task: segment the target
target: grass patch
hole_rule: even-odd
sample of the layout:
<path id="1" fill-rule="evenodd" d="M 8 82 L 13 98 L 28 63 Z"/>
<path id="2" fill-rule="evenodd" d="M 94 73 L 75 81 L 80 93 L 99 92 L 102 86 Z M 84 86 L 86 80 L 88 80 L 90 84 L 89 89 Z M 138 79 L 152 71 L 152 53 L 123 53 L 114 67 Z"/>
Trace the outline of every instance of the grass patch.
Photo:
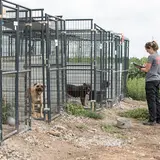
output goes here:
<path id="1" fill-rule="evenodd" d="M 123 131 L 115 126 L 110 124 L 106 125 L 107 124 L 102 124 L 101 127 L 102 130 L 106 132 L 114 135 L 115 138 L 116 136 L 116 138 L 125 140 L 129 138 L 127 137 L 125 132 L 124 134 Z"/>
<path id="2" fill-rule="evenodd" d="M 101 129 L 106 132 L 109 133 L 113 133 L 111 134 L 115 133 L 119 133 L 120 132 L 118 128 L 116 126 L 108 124 L 106 125 L 107 124 L 102 124 Z"/>
<path id="3" fill-rule="evenodd" d="M 120 116 L 129 118 L 133 118 L 139 120 L 144 120 L 148 119 L 149 115 L 148 110 L 145 108 L 136 108 L 138 109 L 133 109 L 128 111 L 122 112 L 119 113 Z"/>
<path id="4" fill-rule="evenodd" d="M 80 116 L 87 117 L 95 119 L 103 119 L 104 118 L 102 114 L 100 113 L 94 112 L 89 110 L 85 110 L 83 106 L 77 104 L 73 104 L 69 103 L 67 104 L 66 105 L 66 109 L 67 113 L 72 114 L 70 115 Z"/>

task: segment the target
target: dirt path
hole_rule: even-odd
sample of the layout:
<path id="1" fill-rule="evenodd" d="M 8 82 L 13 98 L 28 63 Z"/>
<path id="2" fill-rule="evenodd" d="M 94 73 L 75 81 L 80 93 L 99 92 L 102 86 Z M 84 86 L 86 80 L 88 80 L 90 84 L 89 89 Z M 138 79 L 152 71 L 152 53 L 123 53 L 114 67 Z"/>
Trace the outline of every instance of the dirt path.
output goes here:
<path id="1" fill-rule="evenodd" d="M 113 127 L 104 130 L 104 126 L 113 126 L 116 122 L 117 112 L 124 110 L 130 109 L 136 107 L 142 107 L 147 105 L 143 102 L 139 102 L 126 99 L 126 101 L 121 103 L 121 106 L 117 106 L 112 109 L 108 109 L 104 110 L 106 118 L 102 120 L 94 120 L 87 118 L 83 118 L 79 117 L 69 116 L 65 114 L 58 118 L 49 125 L 39 121 L 33 121 L 32 125 L 32 131 L 27 132 L 22 134 L 16 135 L 6 140 L 0 150 L 0 159 L 3 160 L 160 160 L 160 125 L 154 126 L 144 126 L 138 121 L 131 119 L 132 123 L 132 128 L 128 129 L 120 129 Z"/>

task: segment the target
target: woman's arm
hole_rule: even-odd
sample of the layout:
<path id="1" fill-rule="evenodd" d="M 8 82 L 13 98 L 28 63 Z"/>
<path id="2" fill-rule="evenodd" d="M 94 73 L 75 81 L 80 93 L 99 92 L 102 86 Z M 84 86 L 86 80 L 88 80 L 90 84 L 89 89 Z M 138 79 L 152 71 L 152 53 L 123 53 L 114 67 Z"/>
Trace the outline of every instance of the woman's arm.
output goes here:
<path id="1" fill-rule="evenodd" d="M 139 69 L 144 72 L 148 72 L 149 71 L 151 67 L 151 63 L 146 63 L 144 68 Z"/>

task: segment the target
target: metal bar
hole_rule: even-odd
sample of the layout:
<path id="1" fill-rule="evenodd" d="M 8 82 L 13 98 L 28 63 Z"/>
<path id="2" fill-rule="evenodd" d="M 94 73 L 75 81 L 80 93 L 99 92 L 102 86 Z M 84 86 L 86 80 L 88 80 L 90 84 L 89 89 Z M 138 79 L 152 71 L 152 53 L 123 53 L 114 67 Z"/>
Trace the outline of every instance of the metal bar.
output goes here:
<path id="1" fill-rule="evenodd" d="M 72 66 L 73 67 L 74 66 L 78 67 L 77 66 L 81 67 L 79 66 L 85 67 L 89 67 L 91 65 L 89 64 L 82 64 L 84 65 L 75 64 L 77 65 L 67 64 L 67 67 L 71 67 Z"/>
<path id="2" fill-rule="evenodd" d="M 60 92 L 59 77 L 59 53 L 58 38 L 59 35 L 58 30 L 58 22 L 55 22 L 55 26 L 56 36 L 57 45 L 56 46 L 56 65 L 57 69 L 58 69 L 56 73 L 57 77 L 57 113 L 60 113 Z"/>
<path id="3" fill-rule="evenodd" d="M 9 10 L 5 11 L 7 12 L 15 12 L 17 8 L 13 8 L 13 7 L 2 4 L 4 5 L 2 6 L 10 9 L 13 9 L 15 11 Z"/>
<path id="4" fill-rule="evenodd" d="M 114 48 L 113 39 L 113 35 L 111 32 L 111 98 L 112 100 L 114 95 L 113 90 L 113 85 L 116 83 L 114 82 L 113 81 L 113 60 Z"/>
<path id="5" fill-rule="evenodd" d="M 34 8 L 36 9 L 31 9 L 31 11 L 39 11 L 43 12 L 45 10 L 42 8 Z"/>
<path id="6" fill-rule="evenodd" d="M 39 67 L 42 67 L 43 83 L 43 86 L 45 86 L 45 82 L 46 76 L 45 74 L 46 60 L 44 48 L 45 48 L 44 45 L 45 38 L 44 37 L 45 26 L 42 24 L 41 25 L 41 49 L 42 61 L 42 65 Z M 45 92 L 46 88 L 44 88 L 43 97 L 43 107 L 46 108 L 46 99 L 45 96 L 46 98 Z M 44 15 L 43 10 L 44 12 L 43 8 L 41 11 L 41 20 L 42 22 L 44 20 L 43 15 L 44 17 L 43 13 Z M 44 115 L 44 118 L 46 118 L 46 111 L 43 111 Z M 47 52 L 47 46 L 46 48 L 46 54 Z M 33 68 L 33 65 L 32 66 Z"/>
<path id="7" fill-rule="evenodd" d="M 51 97 L 50 90 L 50 65 L 49 61 L 50 49 L 50 38 L 49 25 L 49 21 L 48 16 L 49 15 L 45 14 L 46 19 L 45 20 L 47 21 L 46 26 L 46 70 L 47 86 L 47 105 L 48 105 L 45 109 L 45 120 L 48 120 L 46 121 L 51 122 L 51 99 L 50 95 Z"/>
<path id="8" fill-rule="evenodd" d="M 90 67 L 91 65 L 90 74 L 91 79 L 90 77 L 91 87 L 91 92 L 92 90 L 93 86 L 92 88 L 93 82 L 93 75 L 94 71 L 93 68 L 94 70 L 92 63 L 93 65 L 94 52 L 93 51 L 94 45 L 93 47 L 94 42 L 94 38 L 93 35 L 94 37 L 93 33 L 95 32 L 92 32 L 93 26 L 94 28 L 93 24 L 93 20 L 91 20 L 91 32 L 90 30 L 91 37 L 90 42 L 91 46 L 89 47 L 91 47 L 91 51 L 90 56 L 91 58 Z M 92 91 L 91 93 L 91 98 L 92 96 Z"/>
<path id="9" fill-rule="evenodd" d="M 4 71 L 3 70 L 2 75 L 12 74 L 16 74 L 18 72 L 16 71 Z M 22 73 L 31 72 L 31 70 L 23 70 L 19 71 L 19 73 Z"/>
<path id="10" fill-rule="evenodd" d="M 47 14 L 49 17 L 50 20 L 50 17 L 55 18 L 57 20 L 65 21 L 65 20 L 59 17 L 54 16 Z"/>
<path id="11" fill-rule="evenodd" d="M 28 46 L 27 41 L 28 43 L 28 37 L 27 32 L 28 34 L 28 27 L 30 26 L 25 26 L 24 32 L 24 36 L 25 44 L 24 43 L 25 51 L 25 63 L 24 67 L 26 71 L 27 69 L 27 59 L 30 53 L 27 53 Z M 27 81 L 28 77 L 26 72 L 25 76 L 24 80 L 25 78 L 25 97 L 27 97 Z M 25 98 L 25 117 L 27 117 L 27 98 Z M 25 13 L 26 21 L 28 21 L 28 19 L 27 12 Z M 25 125 L 27 125 L 27 121 L 25 118 Z M 22 45 L 23 47 L 23 42 Z"/>
<path id="12" fill-rule="evenodd" d="M 87 32 L 87 33 L 93 30 L 89 29 L 66 29 L 66 30 L 66 35 L 75 36 L 76 38 L 76 36 L 69 33 L 67 33 L 68 32 L 74 32 L 72 31 L 77 32 L 83 32 L 81 31 L 86 32 Z"/>
<path id="13" fill-rule="evenodd" d="M 13 9 L 16 11 L 10 10 L 5 11 L 8 13 L 10 13 L 17 11 L 16 10 L 16 8 L 15 8 L 9 7 Z M 19 12 L 27 12 L 29 10 L 25 10 L 21 9 L 23 10 L 19 10 Z M 10 8 L 8 7 L 10 6 L 4 5 L 3 6 L 8 8 Z"/>
<path id="14" fill-rule="evenodd" d="M 108 68 L 110 69 L 108 74 L 108 78 L 110 81 L 111 67 L 111 40 L 110 42 L 111 37 L 111 33 L 109 31 L 109 35 L 107 36 L 109 36 L 108 47 Z M 111 98 L 110 89 L 108 89 L 108 98 Z M 112 86 L 112 82 L 111 80 L 111 84 Z M 112 89 L 112 88 L 111 87 L 111 89 Z"/>
<path id="15" fill-rule="evenodd" d="M 117 49 L 117 38 L 115 38 L 115 52 L 114 50 L 115 58 L 114 62 L 115 64 L 115 72 L 116 70 L 117 71 L 118 67 L 117 54 L 118 50 Z M 118 83 L 115 83 L 115 94 L 117 98 L 118 94 L 117 88 L 118 89 L 117 87 Z M 115 73 L 115 80 L 118 80 L 118 76 L 117 72 L 116 72 Z"/>
<path id="16" fill-rule="evenodd" d="M 103 63 L 102 60 L 103 44 L 102 37 L 103 37 L 103 33 L 104 32 L 100 31 L 100 47 L 99 45 L 100 49 L 99 47 L 100 53 L 100 71 L 101 69 L 100 76 L 100 93 L 101 91 L 100 98 L 100 102 L 101 100 L 100 105 L 101 108 L 102 106 L 102 102 L 101 104 L 102 100 L 102 84 L 103 74 L 102 70 L 103 70 L 102 66 L 103 68 L 102 63 Z"/>
<path id="17" fill-rule="evenodd" d="M 15 130 L 13 131 L 5 136 L 4 136 L 3 140 L 5 140 L 14 135 L 19 132 L 17 131 L 19 130 Z"/>
<path id="18" fill-rule="evenodd" d="M 16 40 L 15 44 L 16 42 L 15 49 L 15 69 L 17 72 L 15 78 L 15 119 L 16 123 L 15 121 L 15 126 L 18 132 L 19 132 L 19 71 L 18 73 L 19 69 L 19 56 L 20 48 L 19 50 L 20 45 L 19 40 L 19 6 L 17 6 L 16 15 L 16 20 L 18 24 L 15 26 L 16 34 Z"/>
<path id="19" fill-rule="evenodd" d="M 64 68 L 51 68 L 50 71 L 54 71 L 61 70 L 66 70 L 66 67 L 62 67 Z"/>
<path id="20" fill-rule="evenodd" d="M 64 65 L 64 54 L 63 56 L 64 48 L 64 42 L 63 38 L 64 34 L 60 33 L 61 35 L 60 39 L 61 41 L 61 66 L 63 69 Z M 65 94 L 63 93 L 65 93 L 64 86 L 65 82 L 64 75 L 64 71 L 62 68 L 61 72 L 62 80 L 61 79 L 62 93 L 62 103 L 64 103 Z M 63 28 L 63 24 L 61 20 L 60 22 L 60 28 L 61 30 Z"/>
<path id="21" fill-rule="evenodd" d="M 67 45 L 66 32 L 64 35 L 64 64 L 65 72 L 64 70 L 65 78 L 65 83 L 64 87 L 66 87 L 64 89 L 66 93 L 67 79 L 67 69 L 66 71 L 67 67 Z M 66 30 L 66 22 L 64 22 L 64 30 Z M 65 97 L 66 101 L 64 102 L 67 102 L 67 94 L 65 94 Z"/>
<path id="22" fill-rule="evenodd" d="M 97 81 L 96 76 L 97 63 L 96 59 L 97 61 L 96 48 L 96 40 L 97 42 L 96 37 L 96 32 L 94 32 L 94 99 L 95 101 L 97 96 L 96 87 L 96 79 Z M 96 29 L 96 24 L 94 24 L 94 29 Z"/>
<path id="23" fill-rule="evenodd" d="M 29 8 L 22 6 L 12 2 L 10 2 L 6 0 L 1 0 L 4 2 L 8 3 L 12 5 L 14 5 L 18 8 L 19 7 L 29 10 L 31 10 Z"/>
<path id="24" fill-rule="evenodd" d="M 67 21 L 93 21 L 93 19 L 64 19 Z"/>
<path id="25" fill-rule="evenodd" d="M 3 90 L 2 85 L 3 87 L 2 80 L 2 59 L 1 61 L 2 55 L 2 34 L 3 36 L 2 27 L 2 21 L 3 23 L 2 15 L 2 11 L 3 13 L 2 8 L 2 0 L 0 0 L 0 143 L 1 143 L 3 139 L 3 135 L 2 130 L 3 129 L 2 126 L 2 100 L 3 102 L 2 95 L 2 88 Z"/>
<path id="26" fill-rule="evenodd" d="M 29 75 L 28 77 L 29 81 L 28 79 L 29 83 L 28 81 L 29 86 L 28 86 L 30 89 L 31 85 L 31 46 L 32 32 L 32 26 L 28 26 L 29 28 L 29 54 L 27 58 L 28 58 L 28 62 L 29 66 L 27 66 L 29 70 Z M 29 111 L 28 116 L 29 122 L 28 120 L 29 129 L 31 129 L 31 107 L 32 103 L 31 105 L 31 100 L 29 97 Z M 29 23 L 32 23 L 32 13 L 30 9 L 29 12 Z"/>

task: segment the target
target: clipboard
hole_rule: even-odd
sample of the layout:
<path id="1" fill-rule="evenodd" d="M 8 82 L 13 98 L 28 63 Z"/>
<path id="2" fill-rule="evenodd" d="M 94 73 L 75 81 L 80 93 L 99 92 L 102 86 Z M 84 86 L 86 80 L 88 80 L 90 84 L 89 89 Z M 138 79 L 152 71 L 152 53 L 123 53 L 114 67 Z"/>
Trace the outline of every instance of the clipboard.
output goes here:
<path id="1" fill-rule="evenodd" d="M 133 65 L 139 68 L 146 68 L 142 65 L 140 65 L 134 62 L 133 61 Z"/>

